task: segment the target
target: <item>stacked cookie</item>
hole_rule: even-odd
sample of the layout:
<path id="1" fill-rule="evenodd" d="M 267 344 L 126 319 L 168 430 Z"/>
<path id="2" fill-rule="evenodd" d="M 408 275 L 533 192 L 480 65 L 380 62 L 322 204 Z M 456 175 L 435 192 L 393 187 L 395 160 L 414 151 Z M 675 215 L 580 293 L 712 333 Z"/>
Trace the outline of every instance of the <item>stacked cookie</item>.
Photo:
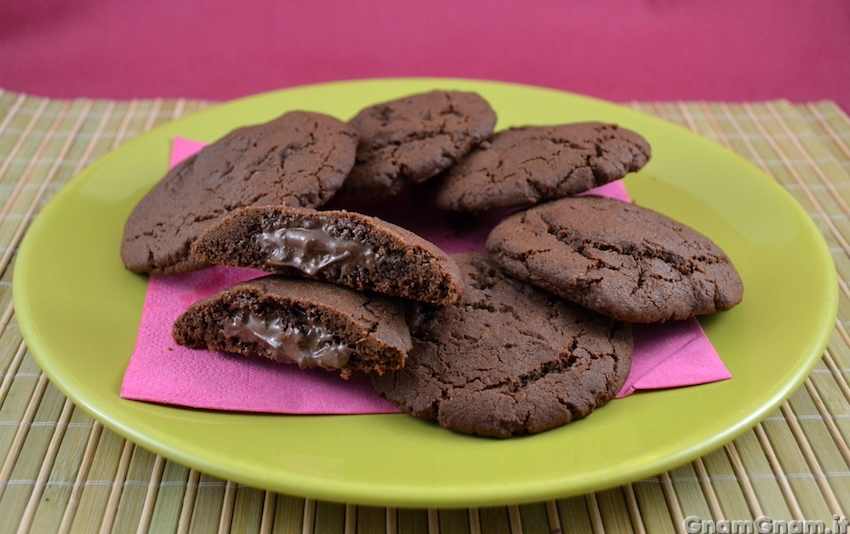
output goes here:
<path id="1" fill-rule="evenodd" d="M 127 220 L 121 254 L 127 268 L 138 273 L 171 274 L 220 265 L 261 269 L 270 275 L 237 285 L 191 306 L 173 325 L 174 340 L 185 345 L 313 367 L 368 373 L 377 392 L 408 413 L 463 433 L 500 437 L 544 431 L 584 416 L 617 395 L 629 372 L 632 348 L 630 323 L 677 319 L 728 309 L 741 300 L 741 281 L 725 254 L 704 236 L 659 214 L 620 201 L 576 195 L 640 169 L 650 159 L 650 146 L 640 135 L 612 124 L 592 123 L 514 128 L 493 134 L 497 116 L 488 103 L 475 93 L 434 91 L 367 107 L 347 123 L 318 113 L 292 112 L 266 124 L 237 129 L 171 170 L 136 207 Z M 384 220 L 346 209 L 322 209 L 331 198 L 343 206 L 391 204 L 405 194 L 441 210 L 479 213 L 501 208 L 519 209 L 491 231 L 485 252 L 450 255 L 413 232 Z"/>

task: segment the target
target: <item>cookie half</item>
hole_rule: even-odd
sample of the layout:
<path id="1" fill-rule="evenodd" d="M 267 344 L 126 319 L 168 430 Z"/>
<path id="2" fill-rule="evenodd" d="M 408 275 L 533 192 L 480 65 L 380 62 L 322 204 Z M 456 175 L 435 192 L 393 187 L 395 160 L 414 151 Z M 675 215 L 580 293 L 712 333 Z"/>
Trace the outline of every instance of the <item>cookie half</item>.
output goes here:
<path id="1" fill-rule="evenodd" d="M 651 152 L 649 143 L 639 134 L 616 125 L 591 122 L 548 126 L 530 126 L 510 129 L 495 134 L 491 141 L 482 144 L 449 170 L 436 188 L 434 204 L 438 209 L 462 212 L 479 212 L 502 208 L 523 207 L 580 193 L 624 177 L 627 173 L 639 170 L 648 162 Z"/>
<path id="2" fill-rule="evenodd" d="M 340 210 L 321 211 L 283 206 L 272 206 L 260 208 L 245 208 L 216 224 L 201 236 L 192 247 L 192 254 L 196 261 L 211 264 L 253 268 L 285 275 L 309 277 L 354 288 L 443 305 L 456 301 L 461 291 L 460 273 L 454 261 L 435 245 L 405 229 L 382 220 L 357 213 Z"/>
<path id="3" fill-rule="evenodd" d="M 384 199 L 397 194 L 436 175 L 453 164 L 473 147 L 491 135 L 496 123 L 496 114 L 487 101 L 476 93 L 452 91 L 432 91 L 374 105 L 362 110 L 348 123 L 360 133 L 356 164 L 340 192 L 340 197 L 369 201 Z"/>
<path id="4" fill-rule="evenodd" d="M 646 323 L 680 319 L 727 310 L 743 300 L 743 286 L 740 276 L 728 256 L 709 238 L 689 227 L 655 211 L 610 198 L 587 196 L 563 199 L 538 206 L 506 218 L 491 231 L 486 245 L 497 263 L 514 276 L 613 318 L 636 323 Z"/>
<path id="5" fill-rule="evenodd" d="M 365 294 L 342 287 L 310 280 L 288 279 L 274 274 L 239 284 L 190 306 L 173 324 L 173 336 L 177 343 L 193 348 L 223 351 L 246 356 L 262 356 L 278 362 L 297 364 L 302 368 L 319 367 L 331 370 L 342 369 L 344 377 L 354 370 L 380 373 L 401 368 L 412 344 L 401 303 L 393 298 Z"/>
<path id="6" fill-rule="evenodd" d="M 189 257 L 191 243 L 206 229 L 229 213 L 242 207 L 282 204 L 311 207 L 321 206 L 334 195 L 354 164 L 357 136 L 351 127 L 332 117 L 316 113 L 295 111 L 267 123 L 237 129 L 176 166 L 138 203 L 125 224 L 121 255 L 126 268 L 134 272 L 166 274 L 191 271 L 204 267 Z"/>
<path id="7" fill-rule="evenodd" d="M 402 411 L 462 433 L 503 438 L 520 434 L 541 432 L 585 416 L 617 395 L 628 375 L 633 345 L 630 325 L 604 317 L 508 276 L 491 261 L 486 253 L 471 253 L 454 256 L 464 275 L 465 286 L 463 295 L 456 305 L 440 308 L 415 303 L 408 311 L 413 345 L 403 369 L 371 377 L 374 388 Z"/>

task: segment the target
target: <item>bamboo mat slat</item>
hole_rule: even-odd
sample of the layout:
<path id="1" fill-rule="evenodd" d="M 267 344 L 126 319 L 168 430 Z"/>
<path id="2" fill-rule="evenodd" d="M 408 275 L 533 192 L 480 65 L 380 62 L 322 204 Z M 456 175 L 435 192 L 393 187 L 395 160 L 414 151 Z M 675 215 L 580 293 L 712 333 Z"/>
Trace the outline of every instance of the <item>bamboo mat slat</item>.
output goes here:
<path id="1" fill-rule="evenodd" d="M 825 236 L 839 275 L 839 316 L 827 349 L 803 387 L 761 423 L 732 442 L 691 463 L 634 483 L 586 495 L 516 506 L 456 510 L 380 508 L 333 503 L 274 493 L 213 477 L 165 459 L 131 443 L 103 427 L 65 398 L 44 376 L 22 340 L 10 300 L 16 250 L 30 222 L 49 199 L 73 176 L 115 147 L 158 125 L 203 109 L 210 103 L 183 99 L 115 101 L 95 100 L 51 100 L 0 90 L 0 532 L 159 532 L 180 533 L 237 532 L 278 533 L 553 533 L 678 533 L 686 516 L 718 520 L 745 520 L 763 515 L 782 520 L 822 520 L 831 528 L 834 513 L 845 517 L 850 509 L 850 288 L 845 281 L 850 280 L 850 118 L 830 100 L 796 105 L 783 101 L 735 104 L 715 102 L 632 102 L 631 107 L 681 125 L 743 156 L 776 180 L 802 205 Z"/>

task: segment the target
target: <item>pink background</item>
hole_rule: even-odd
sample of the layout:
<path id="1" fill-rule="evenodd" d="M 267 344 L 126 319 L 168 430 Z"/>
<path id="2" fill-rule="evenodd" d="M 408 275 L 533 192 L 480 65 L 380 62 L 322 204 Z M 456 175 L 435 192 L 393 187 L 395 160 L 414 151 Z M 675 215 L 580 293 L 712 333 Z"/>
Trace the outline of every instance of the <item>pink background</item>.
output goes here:
<path id="1" fill-rule="evenodd" d="M 0 88 L 43 96 L 127 98 L 181 97 L 223 100 L 295 85 L 345 79 L 398 76 L 441 76 L 501 80 L 546 86 L 618 101 L 692 99 L 738 101 L 786 98 L 796 102 L 831 99 L 850 111 L 850 3 L 846 0 L 634 0 L 418 1 L 317 0 L 305 3 L 274 0 L 144 0 L 3 0 L 0 4 Z"/>

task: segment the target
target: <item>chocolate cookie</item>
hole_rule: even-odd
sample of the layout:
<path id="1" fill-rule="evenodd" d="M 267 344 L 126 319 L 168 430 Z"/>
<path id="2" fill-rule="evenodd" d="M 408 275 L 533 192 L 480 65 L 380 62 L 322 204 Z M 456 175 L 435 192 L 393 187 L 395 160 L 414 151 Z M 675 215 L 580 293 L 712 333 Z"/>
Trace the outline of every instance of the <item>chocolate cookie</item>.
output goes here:
<path id="1" fill-rule="evenodd" d="M 711 240 L 697 231 L 654 211 L 614 199 L 588 196 L 563 199 L 535 207 L 508 217 L 492 230 L 487 241 L 487 247 L 498 264 L 515 276 L 610 317 L 629 322 L 644 323 L 683 319 L 693 316 L 727 310 L 741 301 L 743 292 L 742 281 L 728 256 Z"/>
<path id="2" fill-rule="evenodd" d="M 585 416 L 617 394 L 627 377 L 631 362 L 632 342 L 630 325 L 606 318 L 504 274 L 483 252 L 453 256 L 460 267 L 466 284 L 461 299 L 453 306 L 440 308 L 416 303 L 407 311 L 413 344 L 403 369 L 371 377 L 375 390 L 402 410 L 418 418 L 435 421 L 441 426 L 464 433 L 503 438 L 519 434 L 540 432 Z"/>
<path id="3" fill-rule="evenodd" d="M 177 343 L 194 348 L 222 351 L 248 356 L 261 356 L 283 363 L 293 363 L 303 367 L 320 367 L 328 369 L 343 369 L 343 377 L 356 370 L 380 373 L 402 367 L 411 342 L 400 301 L 391 298 L 364 294 L 343 287 L 310 280 L 292 279 L 271 275 L 236 285 L 218 294 L 193 304 L 173 324 L 173 336 Z"/>
<path id="4" fill-rule="evenodd" d="M 121 253 L 125 266 L 132 271 L 164 274 L 184 272 L 204 267 L 189 257 L 190 245 L 199 234 L 229 213 L 242 207 L 285 204 L 298 206 L 317 207 L 326 202 L 338 189 L 354 164 L 357 136 L 353 129 L 337 119 L 322 114 L 298 111 L 286 114 L 268 123 L 237 129 L 173 168 L 137 205 L 126 221 Z"/>
<path id="5" fill-rule="evenodd" d="M 618 179 L 643 167 L 650 158 L 650 145 L 639 134 L 612 124 L 594 123 L 576 123 L 554 126 L 530 126 L 511 129 L 497 133 L 490 142 L 483 143 L 445 173 L 435 192 L 435 205 L 438 209 L 463 212 L 478 212 L 501 208 L 522 207 L 577 194 Z"/>
<path id="6" fill-rule="evenodd" d="M 340 192 L 341 197 L 374 201 L 395 195 L 412 185 L 420 183 L 436 175 L 453 164 L 473 147 L 491 135 L 496 123 L 496 114 L 487 102 L 479 94 L 451 91 L 433 91 L 371 106 L 362 110 L 348 123 L 358 131 L 360 137 L 355 166 Z"/>
<path id="7" fill-rule="evenodd" d="M 191 252 L 196 261 L 212 264 L 252 268 L 281 274 L 310 277 L 355 288 L 444 305 L 456 302 L 461 290 L 460 272 L 454 262 L 438 247 L 405 229 L 379 219 L 349 211 L 318 211 L 310 209 L 278 206 L 242 209 L 213 226 L 195 242 Z"/>

